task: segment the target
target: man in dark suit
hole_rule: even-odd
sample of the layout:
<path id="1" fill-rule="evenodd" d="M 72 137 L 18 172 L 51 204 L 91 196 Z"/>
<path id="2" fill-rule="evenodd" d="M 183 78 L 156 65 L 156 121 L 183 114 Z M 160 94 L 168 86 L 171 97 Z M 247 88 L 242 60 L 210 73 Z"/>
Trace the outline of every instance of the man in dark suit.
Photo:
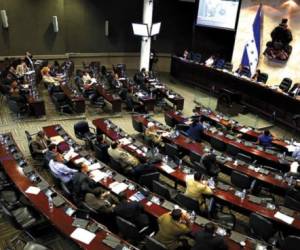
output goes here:
<path id="1" fill-rule="evenodd" d="M 117 215 L 129 221 L 134 224 L 140 229 L 141 229 L 149 225 L 149 219 L 147 215 L 144 211 L 143 206 L 139 203 L 135 201 L 128 201 L 126 197 L 122 195 L 121 200 L 121 202 L 116 206 L 114 210 L 116 214 Z"/>
<path id="2" fill-rule="evenodd" d="M 216 229 L 214 224 L 210 222 L 206 224 L 204 230 L 202 231 L 198 231 L 195 235 L 195 244 L 192 248 L 192 250 L 227 250 L 228 248 L 223 238 L 219 236 L 215 236 L 214 234 Z"/>

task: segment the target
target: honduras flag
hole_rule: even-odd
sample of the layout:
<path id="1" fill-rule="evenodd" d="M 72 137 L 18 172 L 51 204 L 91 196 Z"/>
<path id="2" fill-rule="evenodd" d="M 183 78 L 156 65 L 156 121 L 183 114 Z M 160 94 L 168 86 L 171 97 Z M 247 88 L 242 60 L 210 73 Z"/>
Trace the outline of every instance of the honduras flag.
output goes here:
<path id="1" fill-rule="evenodd" d="M 251 76 L 255 74 L 258 63 L 260 52 L 261 33 L 262 19 L 263 18 L 262 13 L 262 5 L 261 3 L 256 14 L 255 18 L 250 35 L 249 41 L 246 44 L 244 50 L 241 64 L 244 66 L 248 66 L 249 70 L 250 68 Z"/>

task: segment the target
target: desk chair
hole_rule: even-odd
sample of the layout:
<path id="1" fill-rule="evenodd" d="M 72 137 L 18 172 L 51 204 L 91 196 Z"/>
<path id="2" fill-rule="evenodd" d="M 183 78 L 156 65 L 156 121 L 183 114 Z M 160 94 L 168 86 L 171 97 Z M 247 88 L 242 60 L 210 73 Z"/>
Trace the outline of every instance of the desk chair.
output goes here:
<path id="1" fill-rule="evenodd" d="M 176 124 L 175 126 L 176 130 L 180 131 L 184 131 L 185 133 L 190 127 L 191 126 L 184 124 Z"/>
<path id="2" fill-rule="evenodd" d="M 284 78 L 280 84 L 279 87 L 281 90 L 287 93 L 289 90 L 292 84 L 292 80 L 289 78 Z"/>
<path id="3" fill-rule="evenodd" d="M 214 138 L 211 138 L 210 141 L 211 146 L 215 149 L 219 151 L 223 151 L 221 152 L 225 151 L 226 148 L 226 144 L 222 141 L 218 140 Z"/>
<path id="4" fill-rule="evenodd" d="M 32 142 L 33 142 L 33 138 L 32 137 L 38 133 L 35 133 L 31 134 L 26 130 L 25 129 L 25 133 L 28 145 L 29 150 L 32 157 L 35 161 L 40 162 L 44 162 L 44 156 L 40 154 L 36 154 L 33 149 Z"/>
<path id="5" fill-rule="evenodd" d="M 172 158 L 173 160 L 177 162 L 180 158 L 181 158 L 182 154 L 179 149 L 177 145 L 172 144 L 168 143 L 165 143 L 165 154 Z"/>
<path id="6" fill-rule="evenodd" d="M 169 127 L 174 127 L 177 123 L 175 120 L 166 113 L 165 112 L 164 118 L 165 116 L 165 121 L 166 125 L 171 126 Z"/>
<path id="7" fill-rule="evenodd" d="M 67 98 L 63 92 L 55 92 L 54 94 L 53 92 L 52 99 L 54 104 L 56 108 L 60 113 L 60 114 L 67 113 L 72 113 L 72 108 L 68 102 L 68 100 Z"/>
<path id="8" fill-rule="evenodd" d="M 249 223 L 249 228 L 250 232 L 252 235 L 260 240 L 262 240 L 269 243 L 274 235 L 275 234 L 275 230 L 273 225 L 269 220 L 264 217 L 260 215 L 255 213 L 251 213 Z"/>
<path id="9" fill-rule="evenodd" d="M 236 147 L 229 144 L 227 144 L 226 147 L 226 152 L 231 155 L 234 156 L 238 155 L 240 153 L 240 149 Z"/>
<path id="10" fill-rule="evenodd" d="M 268 74 L 266 73 L 260 73 L 257 79 L 257 82 L 266 84 L 268 79 Z"/>
<path id="11" fill-rule="evenodd" d="M 140 230 L 138 230 L 137 226 L 130 222 L 124 219 L 119 216 L 117 216 L 116 219 L 117 226 L 120 233 L 125 240 L 128 240 L 132 242 L 137 242 L 143 239 L 145 231 L 148 229 L 148 226 L 143 228 Z"/>
<path id="12" fill-rule="evenodd" d="M 134 118 L 133 116 L 132 118 L 132 123 L 133 127 L 137 132 L 142 133 L 144 132 L 144 127 L 143 123 L 139 122 L 137 122 Z"/>
<path id="13" fill-rule="evenodd" d="M 144 186 L 151 190 L 153 190 L 153 181 L 155 181 L 159 182 L 160 174 L 159 172 L 152 172 L 154 173 L 150 173 L 142 175 L 141 175 L 138 181 L 141 186 Z"/>
<path id="14" fill-rule="evenodd" d="M 283 250 L 298 250 L 300 245 L 300 237 L 298 236 L 288 235 L 290 236 L 287 236 L 284 240 L 280 249 Z"/>
<path id="15" fill-rule="evenodd" d="M 194 53 L 193 56 L 192 60 L 199 63 L 201 62 L 202 56 L 200 53 Z"/>
<path id="16" fill-rule="evenodd" d="M 155 239 L 149 236 L 146 236 L 145 247 L 146 250 L 167 250 L 167 247 L 166 246 Z"/>
<path id="17" fill-rule="evenodd" d="M 247 175 L 237 171 L 233 170 L 231 173 L 231 183 L 236 187 L 242 189 L 250 190 L 252 188 L 253 184 L 253 182 L 251 178 Z"/>
<path id="18" fill-rule="evenodd" d="M 80 121 L 75 124 L 74 125 L 74 131 L 76 138 L 77 138 L 84 141 L 87 147 L 92 145 L 93 140 L 96 138 L 95 130 L 93 127 L 89 127 L 88 122 L 84 121 Z M 91 131 L 92 129 L 92 133 Z"/>
<path id="19" fill-rule="evenodd" d="M 197 152 L 190 151 L 190 152 L 189 156 L 192 163 L 198 162 L 199 164 L 201 160 L 201 158 L 202 158 L 200 154 L 196 153 Z"/>
<path id="20" fill-rule="evenodd" d="M 199 206 L 199 202 L 196 200 L 184 195 L 183 193 L 178 193 L 178 194 L 175 199 L 176 203 L 187 210 L 191 211 L 195 211 L 198 214 L 200 214 Z"/>
<path id="21" fill-rule="evenodd" d="M 11 112 L 12 112 L 17 115 L 17 119 L 19 119 L 26 114 L 27 110 L 26 106 L 22 103 L 20 103 L 14 100 L 10 99 L 8 101 L 8 106 Z"/>
<path id="22" fill-rule="evenodd" d="M 233 66 L 234 65 L 230 62 L 227 62 L 225 63 L 223 68 L 228 71 L 231 72 L 232 72 Z"/>
<path id="23" fill-rule="evenodd" d="M 154 180 L 152 183 L 153 191 L 154 193 L 158 194 L 168 200 L 174 200 L 178 193 L 176 190 L 166 186 L 158 181 Z"/>
<path id="24" fill-rule="evenodd" d="M 229 210 L 229 214 L 228 212 L 224 212 L 223 209 L 224 207 L 217 203 L 216 202 L 214 197 L 210 197 L 208 200 L 208 209 L 207 214 L 208 212 L 208 218 L 211 219 L 221 225 L 225 228 L 231 230 L 233 230 L 235 227 L 236 222 L 236 218 L 234 214 L 232 214 Z"/>
<path id="25" fill-rule="evenodd" d="M 286 193 L 284 203 L 285 206 L 291 209 L 295 210 L 300 211 L 300 191 L 296 190 L 298 189 L 292 188 L 294 189 L 289 189 Z"/>

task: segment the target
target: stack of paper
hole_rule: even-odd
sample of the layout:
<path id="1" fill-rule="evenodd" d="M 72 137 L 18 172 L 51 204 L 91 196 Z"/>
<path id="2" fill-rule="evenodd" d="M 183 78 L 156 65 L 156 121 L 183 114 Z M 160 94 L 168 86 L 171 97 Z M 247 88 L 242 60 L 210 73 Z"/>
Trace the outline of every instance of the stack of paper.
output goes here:
<path id="1" fill-rule="evenodd" d="M 294 220 L 294 218 L 284 214 L 278 211 L 278 212 L 275 213 L 274 217 L 288 224 L 292 224 Z"/>
<path id="2" fill-rule="evenodd" d="M 119 194 L 124 191 L 128 188 L 128 185 L 124 183 L 117 183 L 115 186 L 114 184 L 111 188 L 111 184 L 110 187 L 111 189 L 114 193 Z"/>
<path id="3" fill-rule="evenodd" d="M 28 187 L 30 188 L 27 188 L 25 192 L 27 193 L 36 195 L 40 193 L 40 188 L 32 186 Z"/>
<path id="4" fill-rule="evenodd" d="M 85 162 L 85 159 L 81 157 L 81 158 L 75 160 L 74 162 L 75 164 L 79 164 Z"/>
<path id="5" fill-rule="evenodd" d="M 98 182 L 102 180 L 103 179 L 108 177 L 108 174 L 105 172 L 103 172 L 99 170 L 95 170 L 91 171 L 89 175 L 91 179 L 92 178 L 95 182 Z"/>
<path id="6" fill-rule="evenodd" d="M 119 140 L 120 143 L 124 145 L 130 144 L 132 142 L 130 140 L 126 138 L 123 138 Z"/>
<path id="7" fill-rule="evenodd" d="M 84 243 L 88 245 L 92 242 L 91 241 L 97 236 L 95 234 L 88 231 L 84 229 L 80 228 L 76 228 L 72 233 L 70 236 L 74 239 Z"/>
<path id="8" fill-rule="evenodd" d="M 55 137 L 51 137 L 50 139 L 53 144 L 57 145 L 62 142 L 64 142 L 64 139 L 60 136 L 53 136 Z"/>
<path id="9" fill-rule="evenodd" d="M 69 161 L 79 155 L 75 152 L 74 153 L 74 149 L 71 147 L 69 151 L 64 155 L 64 159 L 67 161 Z"/>
<path id="10" fill-rule="evenodd" d="M 88 167 L 88 171 L 92 171 L 95 170 L 103 168 L 102 167 L 99 162 L 93 164 L 89 166 Z"/>
<path id="11" fill-rule="evenodd" d="M 165 172 L 169 174 L 175 172 L 175 170 L 171 168 L 171 167 L 166 164 L 162 164 L 161 167 Z"/>
<path id="12" fill-rule="evenodd" d="M 239 130 L 243 133 L 246 133 L 250 130 L 247 128 L 243 128 Z"/>

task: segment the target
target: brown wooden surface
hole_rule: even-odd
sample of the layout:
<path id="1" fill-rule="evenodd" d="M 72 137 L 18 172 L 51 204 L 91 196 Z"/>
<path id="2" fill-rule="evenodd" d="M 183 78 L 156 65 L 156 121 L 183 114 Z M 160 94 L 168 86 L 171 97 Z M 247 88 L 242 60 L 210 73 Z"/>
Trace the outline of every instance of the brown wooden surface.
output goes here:
<path id="1" fill-rule="evenodd" d="M 115 112 L 121 112 L 122 102 L 121 98 L 118 96 L 113 95 L 115 94 L 110 93 L 106 90 L 104 88 L 101 84 L 97 84 L 96 89 L 99 95 L 103 96 L 104 99 L 112 105 L 112 111 Z"/>
<path id="2" fill-rule="evenodd" d="M 42 214 L 60 231 L 68 237 L 70 237 L 70 235 L 77 227 L 72 226 L 73 218 L 67 215 L 62 207 L 54 207 L 52 211 L 50 211 L 47 197 L 42 191 L 37 195 L 29 194 L 25 192 L 29 186 L 35 186 L 23 173 L 22 169 L 14 159 L 11 154 L 6 152 L 5 147 L 0 143 L 0 161 L 3 168 L 12 181 L 14 182 L 16 186 L 29 200 L 34 207 Z M 101 242 L 110 232 L 102 230 L 96 233 L 96 236 L 89 245 L 87 245 L 72 238 L 71 239 L 79 245 L 83 249 L 93 250 L 98 249 L 112 249 Z M 72 207 L 76 208 L 73 204 Z"/>
<path id="3" fill-rule="evenodd" d="M 148 201 L 145 197 L 145 199 L 141 200 L 140 203 L 143 204 L 144 208 L 145 211 L 156 218 L 157 218 L 165 213 L 170 211 L 160 205 L 152 203 L 148 203 Z M 51 137 L 59 135 L 56 131 L 55 128 L 56 124 L 52 126 L 44 127 L 43 129 L 45 133 L 48 137 Z M 232 240 L 228 237 L 224 237 L 228 245 L 230 250 L 236 250 L 240 249 L 240 245 Z M 104 179 L 100 181 L 100 184 L 108 189 L 109 189 L 109 185 L 114 182 L 114 177 L 110 178 Z M 246 245 L 243 249 L 252 249 L 253 247 L 254 242 L 249 240 L 246 240 Z M 203 228 L 199 225 L 195 223 L 194 222 L 192 229 L 193 232 L 197 232 L 199 230 L 203 230 Z M 126 189 L 125 194 L 128 198 L 138 191 L 136 190 L 132 190 Z M 135 187 L 138 185 L 133 182 L 127 179 L 128 184 L 130 181 Z M 152 194 L 156 197 L 158 195 Z M 108 135 L 112 135 L 111 133 Z"/>

